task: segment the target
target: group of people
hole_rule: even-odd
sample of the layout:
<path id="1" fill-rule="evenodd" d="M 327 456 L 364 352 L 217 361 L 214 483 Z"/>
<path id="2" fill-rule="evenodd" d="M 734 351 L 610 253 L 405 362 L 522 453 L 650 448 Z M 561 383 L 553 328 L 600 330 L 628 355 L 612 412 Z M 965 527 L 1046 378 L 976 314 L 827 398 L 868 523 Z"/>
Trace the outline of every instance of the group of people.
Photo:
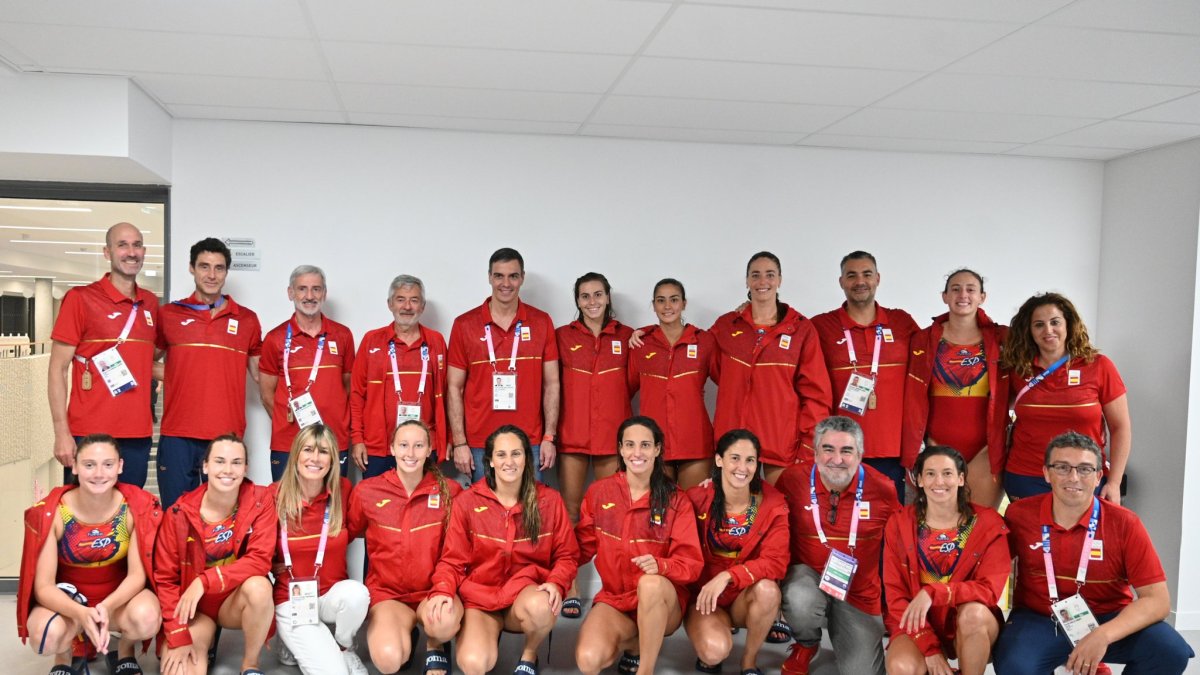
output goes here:
<path id="1" fill-rule="evenodd" d="M 1150 672 L 1181 672 L 1192 652 L 1162 619 L 1170 609 L 1165 580 L 1142 523 L 1119 503 L 1132 438 L 1124 386 L 1112 362 L 1096 351 L 1072 302 L 1054 292 L 1030 297 L 1005 329 L 984 314 L 984 278 L 965 268 L 948 275 L 942 295 L 948 311 L 922 330 L 908 313 L 876 303 L 880 275 L 873 255 L 855 250 L 840 261 L 844 305 L 809 319 L 781 301 L 782 262 L 768 251 L 753 255 L 746 267 L 747 301 L 705 330 L 684 322 L 685 285 L 668 277 L 651 294 L 658 323 L 635 330 L 616 321 L 608 279 L 592 272 L 574 282 L 578 318 L 556 330 L 550 316 L 520 300 L 525 261 L 515 249 L 498 249 L 489 260 L 490 297 L 455 320 L 449 339 L 420 322 L 426 299 L 422 280 L 400 274 L 388 289 L 391 323 L 367 333 L 356 349 L 351 331 L 324 314 L 326 279 L 319 267 L 295 268 L 287 291 L 296 313 L 262 338 L 257 316 L 223 292 L 231 253 L 218 239 L 204 239 L 189 251 L 195 292 L 163 307 L 135 282 L 145 254 L 140 231 L 124 222 L 108 230 L 104 254 L 112 270 L 96 283 L 68 291 L 54 329 L 49 392 L 57 456 L 80 486 L 60 488 L 29 510 L 19 627 L 40 654 L 55 654 L 64 674 L 84 642 L 106 652 L 108 629 L 121 629 L 113 672 L 138 673 L 132 647 L 162 628 L 163 673 L 203 672 L 218 626 L 246 631 L 243 672 L 256 672 L 260 647 L 273 629 L 302 670 L 362 673 L 352 642 L 364 620 L 369 657 L 382 672 L 395 672 L 414 655 L 417 625 L 424 627 L 426 672 L 449 671 L 454 637 L 458 667 L 469 674 L 493 669 L 501 630 L 526 635 L 517 673 L 537 673 L 537 648 L 558 617 L 579 618 L 585 605 L 574 582 L 578 566 L 594 559 L 602 584 L 580 629 L 575 658 L 581 671 L 653 672 L 664 637 L 684 624 L 703 672 L 717 672 L 732 650 L 731 628 L 747 629 L 741 670 L 753 674 L 762 643 L 794 640 L 784 673 L 805 673 L 827 628 L 842 672 L 949 672 L 952 657 L 964 673 L 982 672 L 993 652 L 999 673 L 1045 672 L 1063 664 L 1074 672 L 1099 672 L 1105 659 Z M 269 447 L 274 486 L 261 488 L 246 481 L 246 370 L 256 382 L 273 426 Z M 162 378 L 166 396 L 157 461 L 161 502 L 143 492 L 151 433 L 150 380 Z M 359 535 L 367 541 L 365 585 L 348 579 L 344 546 Z M 997 605 L 1015 555 L 1017 564 L 1015 607 L 1004 630 Z M 474 480 L 467 490 L 442 475 L 439 458 Z M 1057 590 L 1076 561 L 1076 593 L 1061 601 Z M 557 462 L 561 495 L 539 480 Z M 708 379 L 718 386 L 711 420 L 703 398 Z M 1005 492 L 1014 501 L 1004 520 L 994 511 Z M 363 478 L 351 489 L 348 460 Z M 915 503 L 900 507 L 911 481 Z"/>

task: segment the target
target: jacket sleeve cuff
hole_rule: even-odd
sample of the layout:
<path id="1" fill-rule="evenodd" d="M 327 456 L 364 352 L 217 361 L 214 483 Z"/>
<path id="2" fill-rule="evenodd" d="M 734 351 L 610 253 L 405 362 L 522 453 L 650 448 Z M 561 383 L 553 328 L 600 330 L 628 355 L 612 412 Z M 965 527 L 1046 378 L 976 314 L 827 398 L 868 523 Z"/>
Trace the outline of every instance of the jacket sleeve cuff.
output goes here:
<path id="1" fill-rule="evenodd" d="M 188 627 L 173 621 L 165 626 L 164 631 L 168 647 L 174 649 L 189 646 L 193 644 L 192 638 Z"/>
<path id="2" fill-rule="evenodd" d="M 948 586 L 944 584 L 927 584 L 921 588 L 930 596 L 933 606 L 944 606 L 948 605 L 952 595 Z"/>

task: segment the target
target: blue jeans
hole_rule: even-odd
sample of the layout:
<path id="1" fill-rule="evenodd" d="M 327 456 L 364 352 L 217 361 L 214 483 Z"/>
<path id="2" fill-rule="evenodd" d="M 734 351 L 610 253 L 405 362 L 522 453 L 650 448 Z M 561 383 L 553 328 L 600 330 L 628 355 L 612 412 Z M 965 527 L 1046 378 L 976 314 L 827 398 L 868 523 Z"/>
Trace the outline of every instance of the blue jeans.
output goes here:
<path id="1" fill-rule="evenodd" d="M 862 462 L 879 471 L 892 480 L 897 493 L 897 501 L 902 504 L 904 503 L 905 493 L 906 471 L 900 462 L 900 458 L 864 458 Z"/>
<path id="2" fill-rule="evenodd" d="M 198 487 L 204 479 L 201 469 L 205 453 L 210 441 L 201 439 L 167 436 L 161 436 L 158 451 L 157 476 L 162 505 L 166 510 L 185 493 Z"/>
<path id="3" fill-rule="evenodd" d="M 123 467 L 118 481 L 144 488 L 147 479 L 149 457 L 152 444 L 152 437 L 142 437 L 140 438 L 117 438 L 116 440 L 123 463 Z M 64 467 L 64 484 L 72 484 L 78 482 L 72 469 Z M 85 437 L 76 435 L 74 439 L 77 444 Z"/>
<path id="4" fill-rule="evenodd" d="M 1013 611 L 1001 633 L 994 652 L 994 666 L 998 675 L 1043 675 L 1064 664 L 1074 647 L 1061 629 L 1056 631 L 1054 619 L 1022 608 Z M 1103 660 L 1107 663 L 1125 664 L 1124 673 L 1131 675 L 1145 674 L 1170 675 L 1183 673 L 1194 653 L 1179 633 L 1165 622 L 1160 621 L 1109 645 Z M 1101 625 L 1114 618 L 1117 613 L 1096 616 Z"/>
<path id="5" fill-rule="evenodd" d="M 271 460 L 270 462 L 273 482 L 278 482 L 285 471 L 290 452 L 286 451 L 271 451 Z M 348 464 L 347 466 L 348 451 L 344 450 L 339 453 L 340 476 L 349 478 L 347 472 Z"/>
<path id="6" fill-rule="evenodd" d="M 396 468 L 396 460 L 394 456 L 374 456 L 368 455 L 366 469 L 362 471 L 362 478 L 365 479 L 383 474 Z"/>
<path id="7" fill-rule="evenodd" d="M 484 456 L 485 448 L 480 448 L 472 447 L 471 450 L 473 457 L 474 465 L 474 469 L 472 473 L 472 482 L 476 482 L 484 477 Z M 540 482 L 542 478 L 542 473 L 540 467 L 540 445 L 533 445 L 531 449 L 533 466 L 535 471 L 535 478 Z"/>

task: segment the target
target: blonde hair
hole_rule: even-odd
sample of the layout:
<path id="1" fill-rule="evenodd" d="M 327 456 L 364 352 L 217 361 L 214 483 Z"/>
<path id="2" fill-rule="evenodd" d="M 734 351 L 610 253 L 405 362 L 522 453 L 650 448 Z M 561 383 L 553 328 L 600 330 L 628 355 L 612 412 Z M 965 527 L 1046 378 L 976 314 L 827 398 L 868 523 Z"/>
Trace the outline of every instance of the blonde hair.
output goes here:
<path id="1" fill-rule="evenodd" d="M 337 439 L 332 430 L 323 424 L 318 423 L 301 429 L 293 441 L 285 470 L 279 482 L 276 499 L 277 514 L 281 523 L 287 523 L 290 530 L 302 531 L 301 516 L 304 502 L 298 472 L 299 456 L 302 449 L 307 446 L 327 449 L 330 456 L 330 467 L 325 477 L 325 488 L 329 495 L 330 525 L 330 535 L 335 536 L 340 532 L 343 522 L 340 465 Z"/>

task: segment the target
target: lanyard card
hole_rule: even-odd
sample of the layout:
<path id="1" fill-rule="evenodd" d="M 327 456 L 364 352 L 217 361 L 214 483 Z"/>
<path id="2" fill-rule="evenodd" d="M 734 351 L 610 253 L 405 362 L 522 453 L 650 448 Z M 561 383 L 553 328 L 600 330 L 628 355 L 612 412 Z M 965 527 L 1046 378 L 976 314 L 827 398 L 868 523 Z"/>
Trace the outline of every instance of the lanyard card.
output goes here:
<path id="1" fill-rule="evenodd" d="M 515 372 L 501 373 L 497 372 L 492 374 L 493 392 L 493 410 L 500 411 L 515 411 L 517 407 L 517 394 L 516 383 L 517 377 Z"/>
<path id="2" fill-rule="evenodd" d="M 1061 626 L 1073 645 L 1077 645 L 1081 640 L 1098 627 L 1098 623 L 1094 615 L 1081 595 L 1077 594 L 1051 604 L 1050 607 L 1054 620 Z"/>
<path id="3" fill-rule="evenodd" d="M 835 549 L 831 549 L 829 557 L 819 582 L 819 589 L 835 599 L 844 601 L 847 595 L 852 580 L 859 562 L 854 557 Z"/>
<path id="4" fill-rule="evenodd" d="M 397 407 L 397 426 L 401 423 L 410 420 L 420 420 L 421 416 L 421 404 L 407 404 L 400 402 Z"/>
<path id="5" fill-rule="evenodd" d="M 289 614 L 293 626 L 314 625 L 319 622 L 318 601 L 318 584 L 316 578 L 301 578 L 290 581 L 288 585 L 289 593 Z"/>
<path id="6" fill-rule="evenodd" d="M 845 391 L 839 404 L 839 408 L 861 416 L 865 411 L 874 392 L 875 382 L 873 378 L 857 373 L 852 373 L 847 383 Z"/>
<path id="7" fill-rule="evenodd" d="M 114 397 L 119 395 L 136 387 L 137 383 L 127 365 L 115 346 L 92 357 L 92 362 L 96 367 L 102 379 Z"/>
<path id="8" fill-rule="evenodd" d="M 310 393 L 307 392 L 291 400 L 290 403 L 294 416 L 300 428 L 302 429 L 315 424 L 321 423 L 322 419 L 319 413 L 316 405 Z"/>

